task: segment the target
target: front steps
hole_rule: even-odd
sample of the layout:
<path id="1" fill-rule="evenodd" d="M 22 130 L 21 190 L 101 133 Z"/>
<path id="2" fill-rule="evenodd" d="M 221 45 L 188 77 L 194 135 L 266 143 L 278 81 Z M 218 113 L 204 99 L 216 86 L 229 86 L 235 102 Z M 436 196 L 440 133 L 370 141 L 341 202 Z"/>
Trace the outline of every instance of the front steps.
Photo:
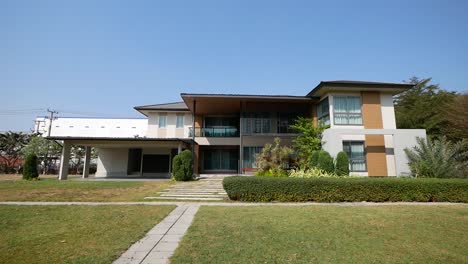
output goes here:
<path id="1" fill-rule="evenodd" d="M 159 196 L 149 197 L 143 198 L 146 200 L 170 200 L 203 201 L 219 201 L 227 199 L 227 194 L 224 190 L 222 186 L 222 178 L 203 178 L 199 180 L 192 182 L 183 182 L 177 183 L 169 188 L 163 191 L 164 192 L 159 192 Z"/>

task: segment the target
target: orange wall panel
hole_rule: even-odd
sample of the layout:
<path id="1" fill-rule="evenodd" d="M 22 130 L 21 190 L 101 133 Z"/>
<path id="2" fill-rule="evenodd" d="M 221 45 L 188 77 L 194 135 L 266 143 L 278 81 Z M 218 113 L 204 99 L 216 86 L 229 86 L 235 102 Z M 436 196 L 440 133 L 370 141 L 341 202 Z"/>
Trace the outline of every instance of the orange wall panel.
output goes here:
<path id="1" fill-rule="evenodd" d="M 363 121 L 364 128 L 369 129 L 382 129 L 383 127 L 381 107 L 380 96 L 380 92 L 361 92 L 362 99 L 362 103 Z"/>

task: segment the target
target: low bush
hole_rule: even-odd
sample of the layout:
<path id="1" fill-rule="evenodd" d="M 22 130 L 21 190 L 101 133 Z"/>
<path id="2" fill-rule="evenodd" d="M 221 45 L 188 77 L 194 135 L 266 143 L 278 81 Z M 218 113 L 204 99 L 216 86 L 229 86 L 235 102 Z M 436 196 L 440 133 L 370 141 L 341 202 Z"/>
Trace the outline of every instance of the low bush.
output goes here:
<path id="1" fill-rule="evenodd" d="M 190 150 L 184 150 L 173 158 L 172 169 L 173 178 L 177 181 L 187 181 L 191 180 L 193 176 L 193 172 L 192 165 L 193 159 L 192 154 Z"/>
<path id="2" fill-rule="evenodd" d="M 317 167 L 329 173 L 333 173 L 334 171 L 334 164 L 333 159 L 329 153 L 323 150 L 319 152 L 318 158 Z"/>
<path id="3" fill-rule="evenodd" d="M 434 179 L 412 178 L 369 178 L 365 177 L 357 178 L 314 178 L 310 179 L 292 178 L 246 177 L 240 176 L 226 177 L 223 181 L 223 186 L 231 200 L 258 202 L 268 202 L 272 201 L 287 202 L 304 202 L 308 201 L 323 202 L 396 202 L 400 201 L 411 202 L 468 202 L 468 180 L 460 179 Z"/>
<path id="4" fill-rule="evenodd" d="M 338 175 L 334 173 L 328 173 L 316 167 L 311 167 L 313 168 L 305 169 L 300 169 L 294 170 L 296 169 L 291 169 L 289 172 L 289 177 L 300 178 L 312 178 L 331 177 L 338 177 Z"/>
<path id="5" fill-rule="evenodd" d="M 33 179 L 37 179 L 39 175 L 38 173 L 37 166 L 37 156 L 34 154 L 30 154 L 26 157 L 23 169 L 23 179 L 29 180 Z"/>
<path id="6" fill-rule="evenodd" d="M 256 171 L 255 176 L 264 177 L 288 177 L 288 173 L 286 170 L 279 168 L 271 168 L 273 169 Z"/>
<path id="7" fill-rule="evenodd" d="M 346 153 L 342 151 L 341 151 L 337 154 L 336 158 L 335 167 L 335 173 L 340 176 L 348 176 L 349 174 L 349 161 L 348 157 Z"/>

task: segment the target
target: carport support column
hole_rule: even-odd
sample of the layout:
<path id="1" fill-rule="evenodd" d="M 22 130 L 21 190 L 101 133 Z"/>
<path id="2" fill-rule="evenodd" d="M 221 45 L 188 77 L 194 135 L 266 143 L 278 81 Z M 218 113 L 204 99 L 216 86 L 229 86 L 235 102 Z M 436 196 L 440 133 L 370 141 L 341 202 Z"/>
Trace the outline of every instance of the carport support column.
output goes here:
<path id="1" fill-rule="evenodd" d="M 89 174 L 90 163 L 91 155 L 91 148 L 90 146 L 86 146 L 85 149 L 85 156 L 83 169 L 83 173 L 82 178 L 88 178 Z"/>
<path id="2" fill-rule="evenodd" d="M 66 180 L 68 176 L 69 164 L 70 157 L 71 145 L 69 141 L 64 140 L 63 142 L 62 153 L 60 163 L 59 180 Z"/>

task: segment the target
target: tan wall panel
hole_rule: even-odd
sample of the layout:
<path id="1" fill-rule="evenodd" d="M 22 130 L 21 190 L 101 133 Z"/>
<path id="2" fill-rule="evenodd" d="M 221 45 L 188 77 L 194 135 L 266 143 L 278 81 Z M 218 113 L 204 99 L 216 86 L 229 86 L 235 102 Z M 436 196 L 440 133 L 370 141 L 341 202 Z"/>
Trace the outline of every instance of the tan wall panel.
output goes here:
<path id="1" fill-rule="evenodd" d="M 316 127 L 318 126 L 318 122 L 317 109 L 316 105 L 311 105 L 310 110 L 310 114 L 312 121 L 313 126 Z"/>
<path id="2" fill-rule="evenodd" d="M 368 175 L 371 176 L 387 176 L 387 165 L 385 147 L 385 141 L 383 135 L 365 135 L 366 154 Z"/>
<path id="3" fill-rule="evenodd" d="M 364 128 L 369 129 L 379 129 L 383 128 L 382 116 L 381 107 L 380 96 L 380 92 L 361 92 L 362 99 L 362 103 L 363 121 Z"/>
<path id="4" fill-rule="evenodd" d="M 196 128 L 200 128 L 203 127 L 203 116 L 201 115 L 195 115 L 195 126 Z"/>
<path id="5" fill-rule="evenodd" d="M 195 174 L 199 174 L 199 161 L 200 163 L 199 154 L 199 145 L 195 144 L 194 147 L 194 164 L 193 171 Z"/>

